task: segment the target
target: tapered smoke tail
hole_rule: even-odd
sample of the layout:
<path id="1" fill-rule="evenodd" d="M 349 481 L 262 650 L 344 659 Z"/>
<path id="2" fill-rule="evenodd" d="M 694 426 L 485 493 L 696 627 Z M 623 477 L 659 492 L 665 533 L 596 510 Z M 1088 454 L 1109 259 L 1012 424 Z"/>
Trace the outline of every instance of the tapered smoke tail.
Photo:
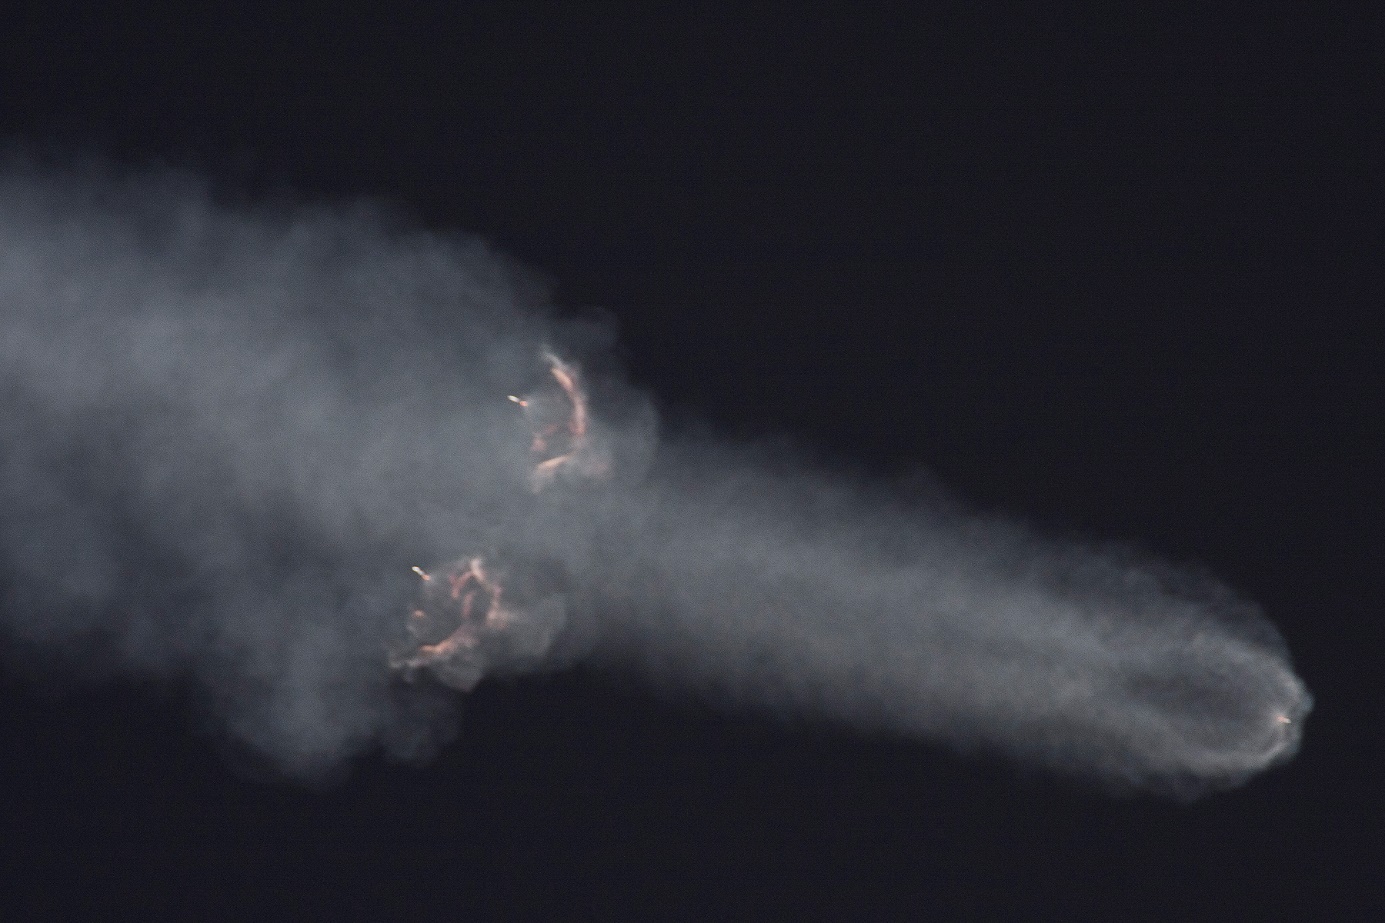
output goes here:
<path id="1" fill-rule="evenodd" d="M 1078 773 L 1183 793 L 1237 782 L 1295 753 L 1311 699 L 1287 663 L 1282 646 L 1257 610 L 1215 583 L 1113 553 L 1044 543 L 1014 528 L 913 511 L 805 474 L 768 473 L 749 460 L 724 451 L 715 465 L 697 451 L 669 481 L 649 486 L 627 536 L 607 612 L 620 617 L 608 643 L 653 674 L 736 700 L 829 717 L 840 722 L 1004 750 Z"/>
<path id="2" fill-rule="evenodd" d="M 15 170 L 0 176 L 0 607 L 6 659 L 31 671 L 48 661 L 194 676 L 232 734 L 297 773 L 313 774 L 377 743 L 414 752 L 447 735 L 446 704 L 427 676 L 464 690 L 496 674 L 558 668 L 584 656 L 726 701 L 1010 752 L 1102 778 L 1185 790 L 1237 781 L 1293 753 L 1310 701 L 1265 619 L 1217 585 L 1127 557 L 1046 543 L 1013 529 L 913 504 L 782 457 L 772 460 L 685 435 L 655 449 L 647 404 L 610 375 L 587 374 L 574 357 L 599 358 L 600 328 L 555 320 L 526 278 L 475 242 L 407 232 L 367 209 L 261 214 L 221 209 L 189 182 L 39 176 Z"/>

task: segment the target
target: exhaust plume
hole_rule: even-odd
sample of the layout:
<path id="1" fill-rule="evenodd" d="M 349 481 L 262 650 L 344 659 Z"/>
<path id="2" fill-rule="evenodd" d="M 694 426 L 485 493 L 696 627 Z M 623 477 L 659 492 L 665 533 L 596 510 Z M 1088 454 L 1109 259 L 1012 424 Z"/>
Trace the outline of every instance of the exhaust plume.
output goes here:
<path id="1" fill-rule="evenodd" d="M 649 405 L 611 374 L 583 374 L 602 359 L 600 328 L 555 318 L 524 274 L 474 241 L 410 231 L 372 208 L 271 210 L 226 209 L 187 179 L 58 176 L 14 167 L 0 177 L 0 551 L 6 657 L 18 668 L 60 659 L 89 672 L 115 669 L 194 678 L 233 736 L 296 775 L 318 775 L 370 746 L 418 756 L 445 738 L 452 719 L 434 681 L 466 691 L 491 676 L 557 668 L 585 659 L 726 702 L 997 750 L 1124 786 L 1187 793 L 1238 782 L 1295 753 L 1311 699 L 1260 611 L 1213 580 L 1124 553 L 1060 543 L 767 453 L 684 432 L 657 439 Z"/>

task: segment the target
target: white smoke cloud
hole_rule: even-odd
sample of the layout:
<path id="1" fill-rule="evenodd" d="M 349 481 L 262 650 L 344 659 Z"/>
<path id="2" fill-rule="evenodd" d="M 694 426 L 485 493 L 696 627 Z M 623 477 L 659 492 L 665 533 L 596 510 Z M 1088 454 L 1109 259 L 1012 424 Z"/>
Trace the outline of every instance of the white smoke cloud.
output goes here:
<path id="1" fill-rule="evenodd" d="M 474 241 L 410 231 L 369 208 L 274 211 L 221 208 L 188 179 L 57 175 L 12 166 L 0 179 L 0 550 L 5 644 L 12 663 L 76 658 L 90 670 L 128 669 L 194 677 L 209 693 L 230 732 L 292 773 L 313 776 L 374 745 L 409 753 L 447 737 L 447 699 L 391 674 L 387 650 L 400 642 L 411 585 L 408 567 L 478 554 L 545 577 L 515 597 L 562 628 L 523 658 L 498 656 L 487 670 L 557 668 L 581 656 L 727 701 L 999 750 L 1117 783 L 1181 792 L 1237 782 L 1294 753 L 1311 700 L 1259 610 L 1215 582 L 1127 554 L 1044 541 L 1020 528 L 913 501 L 788 458 L 685 433 L 655 443 L 647 405 L 612 374 L 590 375 L 594 435 L 612 464 L 602 484 L 560 484 L 534 495 L 526 423 L 505 398 L 542 380 L 545 345 L 599 364 L 601 327 L 560 322 L 525 275 Z"/>

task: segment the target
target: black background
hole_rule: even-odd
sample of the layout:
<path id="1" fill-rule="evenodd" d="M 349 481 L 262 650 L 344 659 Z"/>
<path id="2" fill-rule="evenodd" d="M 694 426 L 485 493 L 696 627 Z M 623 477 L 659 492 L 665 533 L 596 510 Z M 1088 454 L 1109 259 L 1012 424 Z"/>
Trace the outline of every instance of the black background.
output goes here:
<path id="1" fill-rule="evenodd" d="M 428 227 L 474 231 L 549 276 L 560 304 L 606 307 L 619 319 L 625 365 L 671 415 L 698 416 L 739 437 L 792 433 L 838 463 L 893 477 L 924 466 L 981 508 L 1011 511 L 1056 532 L 1137 541 L 1164 556 L 1205 565 L 1267 608 L 1318 701 L 1298 760 L 1245 786 L 1189 805 L 1119 798 L 987 757 L 960 757 L 928 744 L 734 715 L 589 672 L 479 689 L 466 704 L 462 738 L 429 766 L 408 768 L 365 757 L 345 780 L 320 790 L 255 779 L 231 768 L 178 685 L 111 683 L 84 691 L 7 676 L 0 718 L 4 918 L 106 919 L 140 910 L 150 919 L 553 919 L 1377 919 L 1385 911 L 1378 764 L 1380 504 L 1379 270 L 1382 109 L 1372 84 L 1380 22 L 1346 12 L 1313 17 L 1271 4 L 1119 15 L 1037 3 L 1018 10 L 962 3 L 895 6 L 482 5 L 451 2 L 207 14 L 49 4 L 0 28 L 0 140 L 33 152 L 192 168 L 228 194 L 253 199 L 387 199 Z"/>

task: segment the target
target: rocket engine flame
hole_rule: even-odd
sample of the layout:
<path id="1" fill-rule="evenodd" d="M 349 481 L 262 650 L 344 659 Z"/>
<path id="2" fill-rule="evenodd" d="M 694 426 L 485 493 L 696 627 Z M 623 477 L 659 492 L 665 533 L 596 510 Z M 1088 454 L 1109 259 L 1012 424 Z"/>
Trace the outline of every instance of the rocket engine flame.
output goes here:
<path id="1" fill-rule="evenodd" d="M 551 612 L 518 612 L 502 602 L 504 586 L 482 556 L 460 560 L 445 571 L 440 582 L 418 565 L 411 568 L 423 581 L 420 603 L 409 612 L 408 631 L 415 644 L 390 652 L 389 666 L 409 679 L 425 668 L 446 684 L 468 691 L 485 676 L 501 636 L 517 625 L 530 630 L 522 646 L 531 656 L 544 653 L 557 627 Z M 605 459 L 590 442 L 587 399 L 576 365 L 562 361 L 553 351 L 544 348 L 541 355 L 563 398 L 555 402 L 551 394 L 522 398 L 513 394 L 506 397 L 524 411 L 533 431 L 530 453 L 537 459 L 528 477 L 532 491 L 538 494 L 566 473 L 574 477 L 595 477 L 607 472 Z M 443 637 L 436 637 L 444 625 L 451 628 Z"/>
<path id="2" fill-rule="evenodd" d="M 548 650 L 564 619 L 562 608 L 549 596 L 534 592 L 534 581 L 529 582 L 525 601 L 512 605 L 504 585 L 506 567 L 494 568 L 484 557 L 476 556 L 456 562 L 440 574 L 440 579 L 424 575 L 416 605 L 408 612 L 407 631 L 410 640 L 389 653 L 389 666 L 407 680 L 426 670 L 443 683 L 463 691 L 470 691 L 487 675 L 516 668 L 531 668 Z"/>
<path id="3" fill-rule="evenodd" d="M 530 475 L 530 484 L 533 492 L 538 493 L 552 485 L 561 475 L 569 474 L 578 478 L 598 477 L 607 472 L 608 463 L 603 452 L 593 442 L 589 431 L 588 398 L 575 365 L 565 362 L 550 350 L 544 349 L 541 356 L 549 367 L 550 376 L 560 389 L 561 398 L 555 401 L 553 394 L 522 398 L 512 395 L 508 398 L 524 411 L 532 429 L 531 454 L 538 459 Z"/>

